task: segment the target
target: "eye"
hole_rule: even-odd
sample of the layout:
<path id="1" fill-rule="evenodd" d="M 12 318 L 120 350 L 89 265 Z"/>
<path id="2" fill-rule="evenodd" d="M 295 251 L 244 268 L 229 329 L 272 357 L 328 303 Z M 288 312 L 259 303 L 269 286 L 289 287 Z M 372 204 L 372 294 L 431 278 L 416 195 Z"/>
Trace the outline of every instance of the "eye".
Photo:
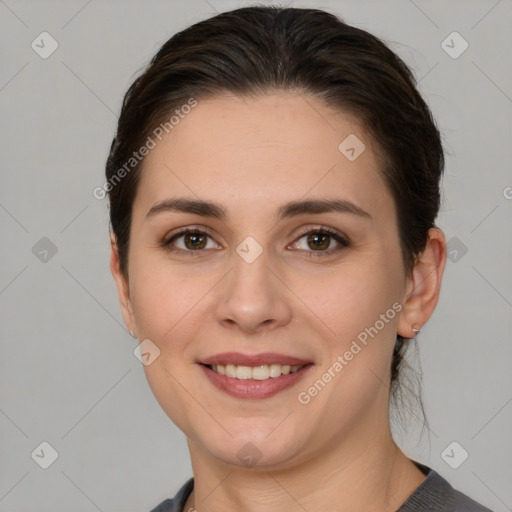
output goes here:
<path id="1" fill-rule="evenodd" d="M 339 233 L 329 228 L 318 228 L 316 229 L 307 231 L 294 242 L 290 247 L 306 251 L 311 253 L 310 256 L 320 256 L 337 252 L 343 248 L 348 247 L 349 243 L 347 239 Z"/>
<path id="2" fill-rule="evenodd" d="M 173 251 L 181 251 L 185 252 L 200 251 L 204 249 L 216 249 L 220 247 L 216 244 L 207 232 L 199 229 L 188 228 L 186 229 L 174 234 L 169 238 L 163 241 L 162 245 L 167 249 Z"/>
<path id="3" fill-rule="evenodd" d="M 342 249 L 349 246 L 348 239 L 338 232 L 326 227 L 321 227 L 304 232 L 295 242 L 287 247 L 307 252 L 309 257 L 318 256 L 329 255 Z M 162 245 L 165 249 L 173 252 L 192 253 L 198 253 L 208 249 L 219 249 L 223 248 L 213 240 L 209 233 L 202 229 L 194 228 L 187 228 L 173 234 L 163 240 Z"/>

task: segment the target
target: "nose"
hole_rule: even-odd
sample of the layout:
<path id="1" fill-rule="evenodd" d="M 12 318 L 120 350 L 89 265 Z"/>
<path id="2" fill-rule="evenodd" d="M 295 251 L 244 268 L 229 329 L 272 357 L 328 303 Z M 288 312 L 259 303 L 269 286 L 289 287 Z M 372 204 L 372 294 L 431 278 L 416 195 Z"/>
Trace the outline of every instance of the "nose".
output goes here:
<path id="1" fill-rule="evenodd" d="M 218 289 L 218 295 L 216 303 L 216 320 L 225 327 L 232 329 L 237 329 L 246 333 L 266 332 L 285 325 L 290 322 L 292 316 L 291 303 L 286 287 L 276 274 L 276 270 L 270 268 L 266 251 L 264 250 L 257 259 L 249 263 L 237 254 L 233 254 L 233 267 L 224 280 L 222 287 Z"/>

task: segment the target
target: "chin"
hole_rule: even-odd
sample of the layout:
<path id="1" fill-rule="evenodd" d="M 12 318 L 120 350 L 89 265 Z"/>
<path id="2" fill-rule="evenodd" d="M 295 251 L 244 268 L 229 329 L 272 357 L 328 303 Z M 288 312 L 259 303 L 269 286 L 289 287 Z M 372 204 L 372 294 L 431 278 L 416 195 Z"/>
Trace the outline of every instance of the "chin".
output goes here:
<path id="1" fill-rule="evenodd" d="M 265 422 L 265 428 L 258 429 L 256 426 L 236 436 L 232 431 L 233 438 L 223 433 L 220 440 L 210 436 L 203 438 L 202 446 L 213 456 L 226 464 L 241 467 L 245 466 L 249 469 L 270 471 L 271 470 L 286 469 L 297 456 L 304 442 L 292 437 L 284 430 L 278 434 L 278 429 L 269 435 L 272 431 Z"/>

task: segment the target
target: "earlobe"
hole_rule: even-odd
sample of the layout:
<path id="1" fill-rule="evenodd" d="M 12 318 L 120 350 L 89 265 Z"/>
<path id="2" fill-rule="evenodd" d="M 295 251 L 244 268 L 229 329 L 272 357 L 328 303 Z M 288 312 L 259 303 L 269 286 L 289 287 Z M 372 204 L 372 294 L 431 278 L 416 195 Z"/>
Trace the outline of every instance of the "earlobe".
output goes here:
<path id="1" fill-rule="evenodd" d="M 398 334 L 406 338 L 413 338 L 426 323 L 432 314 L 437 304 L 440 293 L 442 278 L 446 262 L 446 240 L 443 232 L 437 228 L 431 228 L 428 233 L 428 240 L 425 248 L 419 257 L 410 277 L 407 282 L 407 291 L 402 303 L 403 307 L 398 326 Z"/>
<path id="2" fill-rule="evenodd" d="M 118 297 L 124 322 L 130 332 L 136 331 L 135 321 L 131 301 L 129 285 L 126 278 L 123 274 L 120 267 L 119 251 L 116 238 L 114 233 L 111 233 L 111 246 L 110 267 L 115 283 L 117 289 Z"/>

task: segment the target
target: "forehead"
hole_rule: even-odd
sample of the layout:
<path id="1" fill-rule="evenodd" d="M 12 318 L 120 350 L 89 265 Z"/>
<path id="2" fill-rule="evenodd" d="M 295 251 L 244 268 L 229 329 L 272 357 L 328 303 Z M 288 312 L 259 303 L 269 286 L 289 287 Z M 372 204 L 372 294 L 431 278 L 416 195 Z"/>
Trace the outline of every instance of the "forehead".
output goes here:
<path id="1" fill-rule="evenodd" d="M 379 170 L 379 164 L 374 144 L 360 123 L 352 116 L 330 109 L 319 99 L 305 94 L 282 92 L 259 97 L 242 97 L 227 95 L 202 100 L 186 115 L 161 140 L 155 139 L 156 145 L 145 158 L 137 196 L 138 202 L 146 205 L 178 195 L 197 196 L 206 199 L 238 200 L 239 205 L 248 200 L 261 206 L 303 197 L 348 196 L 364 208 L 389 207 L 390 198 Z"/>

